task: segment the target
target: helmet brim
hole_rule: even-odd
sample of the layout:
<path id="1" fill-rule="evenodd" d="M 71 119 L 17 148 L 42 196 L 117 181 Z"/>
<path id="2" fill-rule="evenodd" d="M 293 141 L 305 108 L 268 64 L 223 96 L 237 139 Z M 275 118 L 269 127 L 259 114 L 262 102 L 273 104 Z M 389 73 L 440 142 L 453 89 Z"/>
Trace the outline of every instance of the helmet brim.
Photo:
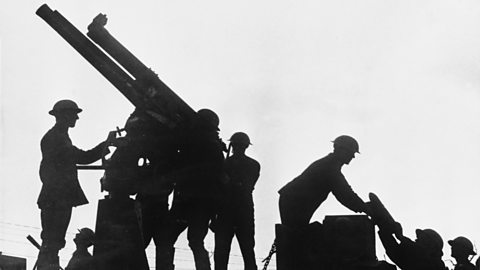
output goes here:
<path id="1" fill-rule="evenodd" d="M 77 114 L 83 111 L 82 109 L 78 108 L 79 109 L 75 109 L 71 108 L 73 109 L 67 109 L 57 110 L 53 110 L 53 109 L 48 112 L 49 114 L 54 116 L 63 113 L 61 112 L 69 111 L 73 111 L 77 113 Z"/>

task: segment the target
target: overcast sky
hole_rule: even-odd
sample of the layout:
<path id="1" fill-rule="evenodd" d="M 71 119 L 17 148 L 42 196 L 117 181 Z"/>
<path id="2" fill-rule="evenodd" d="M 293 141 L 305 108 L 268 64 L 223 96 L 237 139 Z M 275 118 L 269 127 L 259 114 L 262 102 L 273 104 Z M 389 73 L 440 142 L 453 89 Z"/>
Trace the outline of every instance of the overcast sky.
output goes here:
<path id="1" fill-rule="evenodd" d="M 266 256 L 274 238 L 274 224 L 279 222 L 277 190 L 296 176 L 312 162 L 331 152 L 331 140 L 344 133 L 359 139 L 361 153 L 343 171 L 353 188 L 367 201 L 369 192 L 375 192 L 397 220 L 403 224 L 406 235 L 414 238 L 414 228 L 434 228 L 446 241 L 462 234 L 480 246 L 480 219 L 478 215 L 480 174 L 480 2 L 472 0 L 395 1 L 391 0 L 289 1 L 283 0 L 243 1 L 153 1 L 56 0 L 47 2 L 51 8 L 60 12 L 85 34 L 87 26 L 98 13 L 105 13 L 109 19 L 106 28 L 194 109 L 211 108 L 221 116 L 221 135 L 226 141 L 236 130 L 249 133 L 253 144 L 246 152 L 261 163 L 263 169 L 254 194 L 256 206 L 256 254 L 258 258 Z M 36 257 L 36 251 L 24 240 L 28 232 L 39 239 L 40 219 L 36 201 L 41 185 L 38 175 L 41 136 L 54 124 L 54 119 L 47 113 L 58 99 L 74 99 L 84 111 L 70 135 L 75 145 L 86 150 L 105 139 L 109 131 L 122 126 L 134 107 L 48 25 L 34 13 L 43 1 L 0 1 L 0 207 L 0 250 L 7 254 Z M 78 176 L 91 204 L 75 208 L 69 231 L 86 226 L 94 228 L 97 201 L 105 195 L 100 193 L 99 181 L 102 172 L 82 172 Z M 325 215 L 352 214 L 331 196 L 313 218 L 321 221 Z M 190 251 L 179 251 L 179 266 L 188 265 Z M 61 254 L 64 266 L 72 251 L 70 244 Z M 444 260 L 450 259 L 450 251 L 446 243 Z M 177 246 L 187 249 L 184 235 Z M 210 234 L 206 245 L 212 250 L 213 242 Z M 384 251 L 379 247 L 377 256 L 384 259 Z M 72 234 L 67 234 L 67 241 L 71 244 Z"/>

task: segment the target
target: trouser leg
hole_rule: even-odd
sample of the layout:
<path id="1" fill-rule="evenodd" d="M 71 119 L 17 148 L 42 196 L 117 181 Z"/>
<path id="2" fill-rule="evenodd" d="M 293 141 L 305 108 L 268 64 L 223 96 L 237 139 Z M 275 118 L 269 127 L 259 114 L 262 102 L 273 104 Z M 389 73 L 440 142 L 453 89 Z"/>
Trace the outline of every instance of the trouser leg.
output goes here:
<path id="1" fill-rule="evenodd" d="M 233 239 L 234 233 L 232 224 L 222 224 L 221 216 L 215 233 L 215 247 L 214 254 L 215 270 L 227 270 L 231 245 Z"/>
<path id="2" fill-rule="evenodd" d="M 257 270 L 254 248 L 255 244 L 254 234 L 254 217 L 253 208 L 241 211 L 240 216 L 240 220 L 238 221 L 238 225 L 235 231 L 237 238 L 241 251 L 245 266 L 245 270 Z"/>
<path id="3" fill-rule="evenodd" d="M 188 231 L 187 236 L 189 243 L 189 245 L 193 253 L 195 262 L 196 270 L 211 270 L 209 256 L 207 251 L 204 246 L 204 240 L 208 232 L 208 228 L 209 222 L 212 216 L 211 205 L 207 202 L 200 202 L 191 203 L 192 210 L 188 222 Z"/>
<path id="4" fill-rule="evenodd" d="M 140 201 L 141 215 L 141 219 L 142 223 L 141 225 L 143 241 L 144 241 L 144 247 L 147 248 L 150 243 L 151 239 L 153 238 L 155 227 L 155 221 L 153 209 L 151 208 L 155 207 L 148 202 Z"/>
<path id="5" fill-rule="evenodd" d="M 181 223 L 173 224 L 173 222 L 168 232 L 168 236 L 170 236 L 160 243 L 156 245 L 156 269 L 167 270 L 174 269 L 174 256 L 175 250 L 174 245 L 180 234 L 187 228 L 186 223 Z"/>
<path id="6" fill-rule="evenodd" d="M 144 242 L 144 247 L 147 248 L 153 238 L 156 248 L 155 255 L 155 269 L 158 270 L 165 269 L 165 263 L 170 261 L 173 265 L 173 256 L 174 252 L 173 247 L 173 243 L 171 248 L 167 248 L 165 244 L 169 241 L 168 236 L 169 232 L 168 211 L 168 202 L 167 198 L 155 196 L 144 196 L 137 200 L 140 204 L 142 217 L 142 234 Z"/>
<path id="7" fill-rule="evenodd" d="M 41 234 L 42 244 L 38 256 L 37 265 L 39 270 L 48 269 L 58 269 L 59 264 L 58 253 L 65 245 L 65 237 L 71 217 L 72 209 L 68 208 L 60 209 L 49 208 L 41 210 L 41 218 L 42 230 Z"/>
<path id="8" fill-rule="evenodd" d="M 156 270 L 173 270 L 174 254 L 175 250 L 173 246 L 175 242 L 179 235 L 183 232 L 185 228 L 184 224 L 177 225 L 178 229 L 172 231 L 173 240 L 169 240 L 170 236 L 170 224 L 172 224 L 169 217 L 168 210 L 168 203 L 166 200 L 165 203 L 156 204 L 157 208 L 155 215 L 156 216 L 155 223 L 155 228 L 153 234 L 153 238 L 156 248 Z M 161 260 L 165 259 L 158 260 L 163 256 L 169 262 L 168 266 L 162 268 Z M 167 250 L 162 249 L 162 244 L 170 242 L 169 246 Z"/>
<path id="9" fill-rule="evenodd" d="M 174 256 L 175 250 L 174 246 L 180 234 L 187 228 L 188 224 L 186 219 L 188 207 L 183 203 L 174 200 L 172 207 L 165 221 L 164 226 L 164 232 L 159 239 L 154 238 L 156 246 L 156 269 L 167 270 L 174 269 Z"/>

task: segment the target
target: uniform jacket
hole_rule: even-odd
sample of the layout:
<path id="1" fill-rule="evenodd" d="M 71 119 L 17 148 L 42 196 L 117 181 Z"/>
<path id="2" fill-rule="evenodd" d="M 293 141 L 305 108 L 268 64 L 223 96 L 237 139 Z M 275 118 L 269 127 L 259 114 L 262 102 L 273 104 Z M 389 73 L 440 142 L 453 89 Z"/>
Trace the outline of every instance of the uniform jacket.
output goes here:
<path id="1" fill-rule="evenodd" d="M 44 135 L 41 141 L 42 160 L 40 166 L 40 178 L 43 184 L 37 203 L 40 209 L 52 207 L 58 208 L 73 207 L 89 203 L 79 184 L 77 172 L 76 164 L 88 164 L 100 159 L 104 148 L 104 143 L 100 144 L 91 150 L 84 151 L 73 146 L 66 129 L 63 129 L 56 125 Z"/>
<path id="2" fill-rule="evenodd" d="M 96 268 L 95 267 L 92 255 L 86 250 L 77 250 L 73 253 L 72 257 L 69 262 L 65 269 L 66 270 L 93 270 Z"/>
<path id="3" fill-rule="evenodd" d="M 175 194 L 184 199 L 193 198 L 214 199 L 218 196 L 219 190 L 220 180 L 223 174 L 223 164 L 224 160 L 223 151 L 224 146 L 218 135 L 217 131 L 197 129 L 190 132 L 182 144 L 180 149 L 180 158 L 181 168 L 175 172 L 176 183 L 175 188 Z"/>
<path id="4" fill-rule="evenodd" d="M 242 207 L 248 206 L 253 207 L 252 193 L 255 185 L 259 177 L 260 169 L 260 164 L 255 160 L 245 155 L 233 155 L 225 160 L 224 166 L 224 170 L 228 180 L 226 184 L 226 193 L 232 206 L 236 205 L 237 206 Z"/>
<path id="5" fill-rule="evenodd" d="M 304 211 L 313 214 L 316 210 L 326 199 L 329 194 L 333 193 L 337 200 L 350 209 L 355 212 L 362 212 L 364 209 L 364 202 L 352 189 L 341 172 L 341 163 L 334 158 L 332 153 L 314 162 L 300 175 L 279 190 L 279 194 L 290 200 L 294 200 L 297 205 Z"/>

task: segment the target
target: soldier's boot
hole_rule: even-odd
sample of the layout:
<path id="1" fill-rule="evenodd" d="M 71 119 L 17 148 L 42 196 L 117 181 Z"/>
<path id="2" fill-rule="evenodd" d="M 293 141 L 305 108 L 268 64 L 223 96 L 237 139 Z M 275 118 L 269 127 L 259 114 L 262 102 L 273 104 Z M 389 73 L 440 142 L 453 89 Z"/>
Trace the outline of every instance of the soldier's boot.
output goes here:
<path id="1" fill-rule="evenodd" d="M 37 270 L 59 270 L 60 268 L 59 262 L 59 258 L 57 254 L 58 252 L 46 250 L 42 251 L 40 251 L 39 256 L 37 262 Z"/>
<path id="2" fill-rule="evenodd" d="M 192 250 L 194 258 L 196 270 L 211 270 L 211 269 L 208 252 L 207 252 L 203 246 L 202 247 L 192 248 Z"/>
<path id="3" fill-rule="evenodd" d="M 59 256 L 57 255 L 56 255 L 52 256 L 52 257 L 50 266 L 52 270 L 57 270 L 61 269 L 60 265 L 59 264 Z"/>
<path id="4" fill-rule="evenodd" d="M 37 269 L 40 270 L 49 270 L 50 268 L 50 264 L 52 264 L 52 256 L 56 255 L 55 254 L 55 251 L 47 246 L 46 245 L 41 247 L 38 255 L 37 262 Z"/>
<path id="5" fill-rule="evenodd" d="M 49 257 L 47 251 L 42 248 L 41 248 L 39 253 L 38 256 L 36 264 L 37 266 L 37 270 L 45 270 L 47 267 L 49 263 Z"/>

